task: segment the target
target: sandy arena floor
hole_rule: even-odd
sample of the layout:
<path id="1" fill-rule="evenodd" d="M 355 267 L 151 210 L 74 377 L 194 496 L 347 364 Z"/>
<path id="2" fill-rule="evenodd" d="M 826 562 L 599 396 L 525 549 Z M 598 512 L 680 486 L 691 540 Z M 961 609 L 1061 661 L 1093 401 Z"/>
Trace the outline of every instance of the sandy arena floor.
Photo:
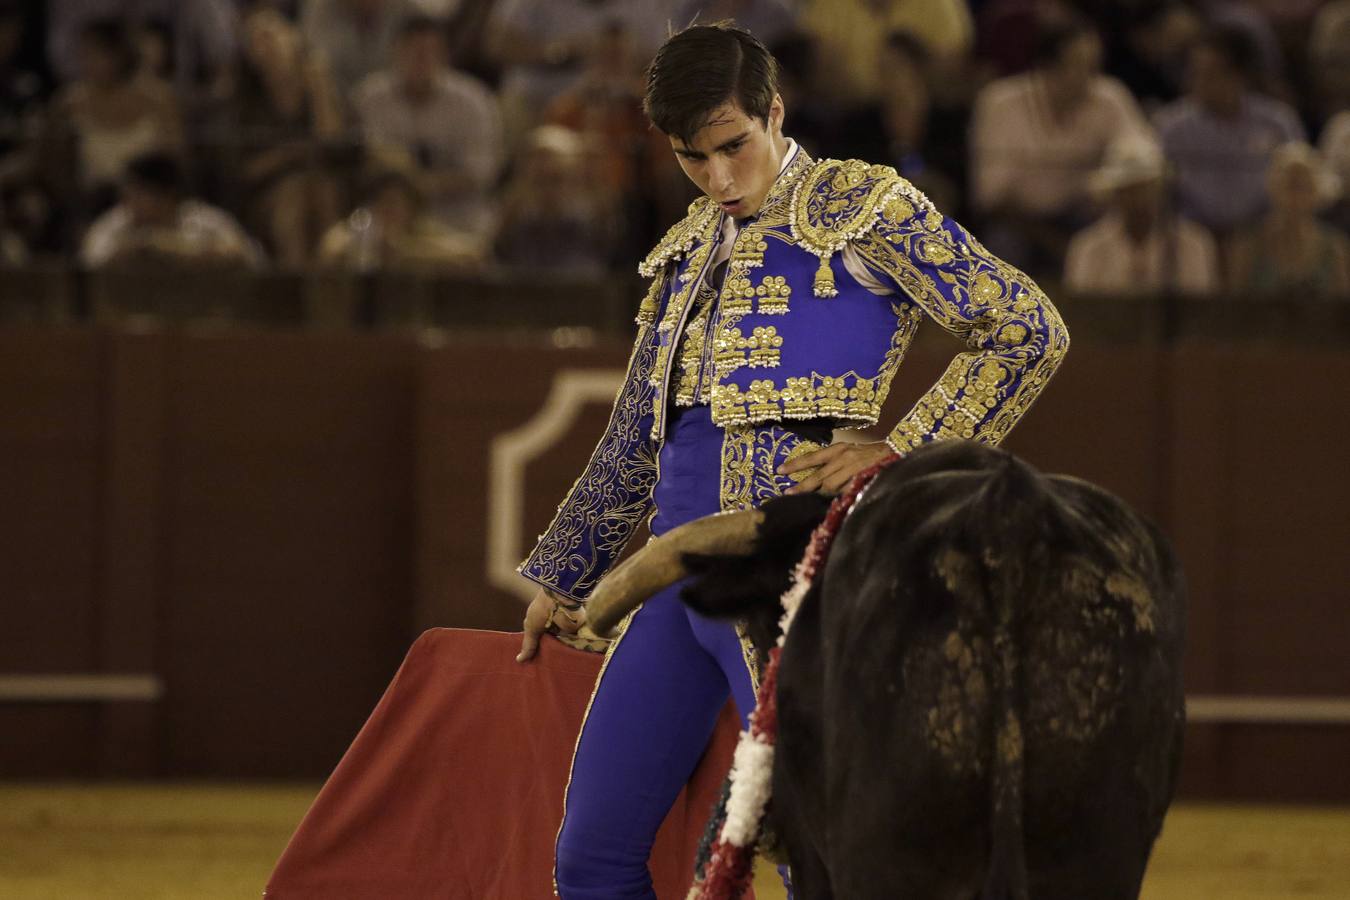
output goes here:
<path id="1" fill-rule="evenodd" d="M 225 785 L 197 784 L 109 785 L 0 783 L 0 897 L 9 900 L 233 900 L 259 897 L 271 867 L 318 789 L 316 785 Z M 1345 900 L 1350 897 L 1350 810 L 1184 805 L 1174 808 L 1155 853 L 1143 894 L 1144 900 Z M 778 900 L 784 895 L 773 871 L 761 871 L 757 883 L 761 900 Z"/>

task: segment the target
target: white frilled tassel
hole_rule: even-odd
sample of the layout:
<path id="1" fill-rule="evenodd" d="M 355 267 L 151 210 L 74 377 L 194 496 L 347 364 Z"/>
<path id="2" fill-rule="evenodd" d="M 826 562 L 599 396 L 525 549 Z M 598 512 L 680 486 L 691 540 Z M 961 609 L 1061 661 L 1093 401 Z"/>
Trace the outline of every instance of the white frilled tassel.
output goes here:
<path id="1" fill-rule="evenodd" d="M 770 795 L 774 747 L 749 731 L 743 731 L 734 754 L 731 772 L 731 787 L 726 806 L 726 818 L 720 836 L 727 843 L 740 847 L 750 846 L 757 838 L 761 821 Z"/>

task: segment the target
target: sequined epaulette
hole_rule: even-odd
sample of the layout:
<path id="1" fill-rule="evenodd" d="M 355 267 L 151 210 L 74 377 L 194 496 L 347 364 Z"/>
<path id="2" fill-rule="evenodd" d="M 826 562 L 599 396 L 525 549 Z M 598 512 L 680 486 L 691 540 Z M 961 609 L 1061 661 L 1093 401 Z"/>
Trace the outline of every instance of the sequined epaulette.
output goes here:
<path id="1" fill-rule="evenodd" d="M 850 242 L 871 231 L 884 211 L 895 217 L 906 217 L 903 205 L 908 203 L 908 216 L 920 211 L 941 221 L 941 217 L 926 196 L 889 166 L 869 164 L 859 160 L 824 159 L 817 162 L 798 183 L 792 196 L 790 219 L 793 234 L 800 246 L 820 258 L 820 266 L 815 275 L 813 291 L 817 297 L 835 297 L 837 293 L 830 265 L 830 257 Z"/>
<path id="2" fill-rule="evenodd" d="M 638 272 L 645 278 L 653 278 L 666 263 L 681 257 L 689 251 L 700 234 L 706 230 L 712 218 L 718 215 L 718 207 L 710 198 L 703 196 L 691 203 L 686 217 L 671 228 L 639 265 Z"/>

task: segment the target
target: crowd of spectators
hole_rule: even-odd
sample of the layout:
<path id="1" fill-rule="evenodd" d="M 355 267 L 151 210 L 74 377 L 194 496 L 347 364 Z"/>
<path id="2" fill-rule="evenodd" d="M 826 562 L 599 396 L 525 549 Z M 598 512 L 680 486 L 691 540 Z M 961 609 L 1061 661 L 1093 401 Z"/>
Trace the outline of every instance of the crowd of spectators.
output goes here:
<path id="1" fill-rule="evenodd" d="M 755 32 L 782 61 L 787 132 L 817 156 L 857 157 L 894 166 L 1007 260 L 1080 293 L 1350 293 L 1350 0 L 381 0 L 0 0 L 0 266 L 54 258 L 88 266 L 231 265 L 297 270 L 331 267 L 473 273 L 504 266 L 578 278 L 628 270 L 694 196 L 663 136 L 648 127 L 640 111 L 644 64 L 673 27 L 731 19 Z"/>

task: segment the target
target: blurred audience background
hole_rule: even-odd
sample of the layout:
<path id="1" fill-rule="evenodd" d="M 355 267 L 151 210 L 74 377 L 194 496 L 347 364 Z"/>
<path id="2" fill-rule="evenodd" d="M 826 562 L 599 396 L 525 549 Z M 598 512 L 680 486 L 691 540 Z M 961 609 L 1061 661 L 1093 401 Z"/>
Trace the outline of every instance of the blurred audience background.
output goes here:
<path id="1" fill-rule="evenodd" d="M 785 68 L 786 130 L 816 156 L 857 157 L 894 166 L 999 253 L 1054 288 L 1113 295 L 1296 292 L 1301 297 L 1346 295 L 1350 160 L 1350 0 L 1101 0 L 129 0 L 0 0 L 0 266 L 129 267 L 236 263 L 283 272 L 408 269 L 482 278 L 515 272 L 588 278 L 625 277 L 694 196 L 661 135 L 647 126 L 640 111 L 644 64 L 667 33 L 695 21 L 734 20 L 752 29 L 778 54 Z"/>

